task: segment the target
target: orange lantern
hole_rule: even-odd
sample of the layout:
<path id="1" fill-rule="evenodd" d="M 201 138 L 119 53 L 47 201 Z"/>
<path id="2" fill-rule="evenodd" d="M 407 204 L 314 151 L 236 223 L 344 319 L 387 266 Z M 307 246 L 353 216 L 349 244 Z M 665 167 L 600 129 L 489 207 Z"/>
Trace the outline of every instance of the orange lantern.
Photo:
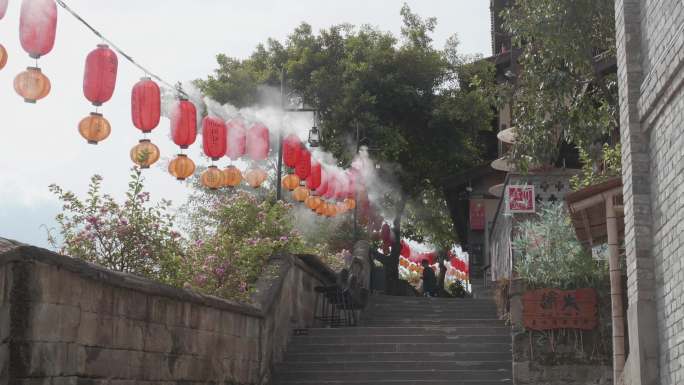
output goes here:
<path id="1" fill-rule="evenodd" d="M 45 97 L 49 94 L 51 88 L 51 84 L 49 80 L 38 67 L 27 67 L 27 70 L 22 72 L 15 77 L 14 82 L 14 87 L 16 92 L 23 97 L 25 102 L 30 103 L 36 103 L 36 101 Z"/>
<path id="2" fill-rule="evenodd" d="M 147 169 L 151 165 L 158 161 L 160 154 L 159 148 L 155 145 L 148 139 L 141 139 L 137 145 L 132 148 L 130 152 L 130 156 L 132 161 L 143 169 Z"/>
<path id="3" fill-rule="evenodd" d="M 222 171 L 218 169 L 218 167 L 214 165 L 208 167 L 201 175 L 200 180 L 202 185 L 212 190 L 216 190 L 224 185 L 224 175 Z"/>
<path id="4" fill-rule="evenodd" d="M 108 121 L 104 118 L 102 114 L 91 112 L 89 116 L 81 120 L 78 127 L 80 135 L 86 139 L 89 144 L 96 144 L 101 141 L 106 139 L 111 134 L 111 127 Z"/>
<path id="5" fill-rule="evenodd" d="M 4 68 L 6 66 L 8 59 L 8 54 L 5 48 L 1 43 L 0 45 L 0 70 Z"/>
<path id="6" fill-rule="evenodd" d="M 321 203 L 315 211 L 318 215 L 325 216 L 327 203 L 321 201 Z"/>
<path id="7" fill-rule="evenodd" d="M 325 215 L 328 217 L 333 217 L 337 215 L 337 210 L 335 204 L 333 204 L 327 203 L 325 207 Z"/>
<path id="8" fill-rule="evenodd" d="M 245 179 L 250 186 L 254 188 L 259 188 L 267 178 L 267 173 L 263 170 L 258 168 L 254 168 L 246 172 Z"/>
<path id="9" fill-rule="evenodd" d="M 194 173 L 195 169 L 195 165 L 193 161 L 184 154 L 179 154 L 169 163 L 168 172 L 178 180 L 184 180 L 189 177 Z"/>
<path id="10" fill-rule="evenodd" d="M 227 168 L 223 170 L 224 176 L 225 185 L 229 187 L 236 187 L 241 183 L 242 179 L 242 174 L 240 170 L 236 167 L 231 165 L 227 167 Z"/>
<path id="11" fill-rule="evenodd" d="M 301 186 L 299 186 L 294 190 L 293 195 L 294 199 L 299 202 L 303 202 L 308 198 L 310 194 L 309 190 L 305 187 Z"/>
<path id="12" fill-rule="evenodd" d="M 315 211 L 322 204 L 322 200 L 319 196 L 310 195 L 305 201 L 306 206 L 310 209 Z"/>
<path id="13" fill-rule="evenodd" d="M 336 205 L 336 209 L 338 214 L 342 214 L 348 211 L 349 209 L 346 203 L 344 202 L 338 202 Z"/>
<path id="14" fill-rule="evenodd" d="M 346 205 L 348 210 L 352 210 L 355 209 L 356 205 L 356 203 L 355 199 L 350 198 L 346 198 L 344 202 Z"/>
<path id="15" fill-rule="evenodd" d="M 282 180 L 282 184 L 283 188 L 288 189 L 286 190 L 292 191 L 296 189 L 299 185 L 300 181 L 300 179 L 297 175 L 293 174 L 289 174 Z"/>

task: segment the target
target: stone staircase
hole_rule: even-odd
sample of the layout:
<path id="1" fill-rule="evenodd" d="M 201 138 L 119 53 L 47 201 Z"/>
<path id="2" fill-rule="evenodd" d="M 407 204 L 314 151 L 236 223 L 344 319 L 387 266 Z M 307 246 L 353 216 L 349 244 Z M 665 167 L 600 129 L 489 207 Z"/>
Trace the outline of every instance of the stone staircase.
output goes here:
<path id="1" fill-rule="evenodd" d="M 274 383 L 278 385 L 316 384 L 395 385 L 407 385 L 512 384 L 511 378 L 512 356 L 509 328 L 496 318 L 495 304 L 490 299 L 463 299 L 396 297 L 376 295 L 372 299 L 358 327 L 308 329 L 308 335 L 293 337 L 284 362 L 277 366 Z"/>

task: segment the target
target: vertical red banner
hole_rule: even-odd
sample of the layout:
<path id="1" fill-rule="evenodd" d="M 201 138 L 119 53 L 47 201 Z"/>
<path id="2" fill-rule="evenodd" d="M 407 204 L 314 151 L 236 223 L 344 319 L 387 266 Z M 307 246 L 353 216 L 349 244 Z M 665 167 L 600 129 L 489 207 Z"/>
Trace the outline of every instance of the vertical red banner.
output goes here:
<path id="1" fill-rule="evenodd" d="M 476 231 L 480 231 L 484 230 L 485 226 L 485 205 L 483 200 L 470 200 L 470 205 L 469 216 L 470 226 L 471 230 Z"/>

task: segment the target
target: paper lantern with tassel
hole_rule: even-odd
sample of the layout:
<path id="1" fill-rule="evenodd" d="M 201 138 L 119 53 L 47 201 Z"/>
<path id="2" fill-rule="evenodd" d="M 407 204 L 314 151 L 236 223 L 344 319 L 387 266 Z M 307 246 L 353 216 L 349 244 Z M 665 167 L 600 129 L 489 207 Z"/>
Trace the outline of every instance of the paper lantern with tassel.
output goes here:
<path id="1" fill-rule="evenodd" d="M 48 53 L 53 49 L 55 41 L 57 21 L 57 8 L 54 0 L 23 0 L 21 7 L 20 18 L 20 40 L 22 48 L 28 53 L 31 58 L 37 59 Z"/>
<path id="2" fill-rule="evenodd" d="M 268 128 L 264 125 L 260 123 L 254 123 L 247 132 L 246 147 L 247 154 L 252 160 L 259 161 L 266 160 L 270 151 L 269 134 Z"/>
<path id="3" fill-rule="evenodd" d="M 222 171 L 217 168 L 219 167 L 212 165 L 207 168 L 201 175 L 200 180 L 202 185 L 212 190 L 216 190 L 224 185 L 224 175 Z"/>
<path id="4" fill-rule="evenodd" d="M 90 52 L 86 59 L 83 84 L 83 92 L 85 97 L 95 106 L 100 106 L 111 99 L 115 89 L 118 66 L 118 59 L 115 52 L 109 48 L 106 44 L 99 44 L 96 49 Z"/>
<path id="5" fill-rule="evenodd" d="M 299 185 L 300 180 L 298 176 L 294 174 L 292 174 L 285 176 L 282 181 L 282 187 L 290 191 L 292 191 L 296 189 Z"/>
<path id="6" fill-rule="evenodd" d="M 140 81 L 135 84 L 132 90 L 131 97 L 131 115 L 134 126 L 144 133 L 149 133 L 159 125 L 161 113 L 161 94 L 159 86 L 150 77 L 143 77 Z"/>
<path id="7" fill-rule="evenodd" d="M 14 87 L 16 92 L 23 97 L 25 102 L 30 103 L 36 103 L 36 101 L 46 97 L 49 93 L 51 88 L 51 84 L 49 80 L 42 72 L 40 68 L 34 67 L 27 67 L 26 71 L 22 72 L 15 77 L 14 82 Z"/>
<path id="8" fill-rule="evenodd" d="M 245 175 L 245 179 L 250 186 L 254 188 L 259 188 L 267 178 L 267 175 L 265 171 L 259 168 L 254 168 L 247 171 Z"/>
<path id="9" fill-rule="evenodd" d="M 8 54 L 5 47 L 1 44 L 0 45 L 0 70 L 1 70 L 6 66 L 8 59 Z"/>
<path id="10" fill-rule="evenodd" d="M 170 114 L 171 126 L 171 135 L 174 142 L 176 144 L 182 149 L 186 149 L 195 142 L 197 131 L 197 113 L 194 104 L 185 98 L 181 97 L 179 101 L 174 106 Z"/>
<path id="11" fill-rule="evenodd" d="M 234 119 L 226 122 L 227 132 L 227 143 L 226 156 L 233 160 L 236 160 L 245 155 L 246 151 L 246 130 L 243 122 L 239 119 Z"/>
<path id="12" fill-rule="evenodd" d="M 130 154 L 131 160 L 141 168 L 146 169 L 157 161 L 159 160 L 160 154 L 159 148 L 155 145 L 148 139 L 141 139 L 138 144 L 131 149 Z"/>
<path id="13" fill-rule="evenodd" d="M 78 127 L 80 135 L 90 144 L 96 145 L 97 143 L 106 139 L 111 134 L 111 127 L 106 118 L 104 118 L 102 114 L 93 112 L 89 116 L 81 120 Z"/>
<path id="14" fill-rule="evenodd" d="M 216 117 L 208 116 L 203 119 L 203 150 L 206 156 L 215 161 L 224 156 L 226 152 L 227 140 L 227 129 L 224 121 Z"/>
<path id="15" fill-rule="evenodd" d="M 242 179 L 242 174 L 240 170 L 236 167 L 231 165 L 227 167 L 227 168 L 223 170 L 224 176 L 225 185 L 228 187 L 236 187 L 241 183 Z"/>
<path id="16" fill-rule="evenodd" d="M 310 195 L 305 201 L 305 205 L 310 209 L 315 211 L 323 202 L 321 198 L 317 196 L 313 195 Z"/>
<path id="17" fill-rule="evenodd" d="M 169 163 L 168 172 L 178 180 L 184 180 L 189 177 L 194 173 L 195 169 L 195 165 L 193 161 L 188 157 L 184 154 L 179 154 Z"/>
<path id="18" fill-rule="evenodd" d="M 288 167 L 292 169 L 296 167 L 298 162 L 300 153 L 301 143 L 299 139 L 296 135 L 290 134 L 284 139 L 283 144 L 283 163 Z"/>
<path id="19" fill-rule="evenodd" d="M 298 186 L 293 192 L 293 196 L 295 200 L 299 202 L 303 202 L 309 197 L 310 193 L 309 191 L 306 187 L 302 186 Z"/>

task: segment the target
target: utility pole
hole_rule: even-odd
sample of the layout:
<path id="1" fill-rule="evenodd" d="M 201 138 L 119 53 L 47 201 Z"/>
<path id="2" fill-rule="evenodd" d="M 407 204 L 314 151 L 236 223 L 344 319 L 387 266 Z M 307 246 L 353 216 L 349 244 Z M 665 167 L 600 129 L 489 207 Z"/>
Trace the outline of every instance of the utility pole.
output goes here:
<path id="1" fill-rule="evenodd" d="M 354 198 L 355 202 L 353 214 L 353 234 L 355 244 L 358 240 L 358 208 L 359 204 L 358 199 L 358 194 L 357 183 L 355 180 L 354 187 Z M 356 151 L 357 157 L 360 151 L 360 147 L 359 126 L 358 121 L 356 121 Z"/>
<path id="2" fill-rule="evenodd" d="M 278 132 L 278 147 L 277 170 L 277 177 L 276 196 L 277 200 L 281 200 L 282 196 L 282 189 L 281 185 L 282 173 L 282 162 L 283 140 L 283 122 L 284 120 L 281 114 L 281 126 Z M 281 110 L 285 111 L 284 90 L 284 85 L 285 71 L 284 67 L 281 68 L 280 83 L 281 81 L 280 94 Z"/>

